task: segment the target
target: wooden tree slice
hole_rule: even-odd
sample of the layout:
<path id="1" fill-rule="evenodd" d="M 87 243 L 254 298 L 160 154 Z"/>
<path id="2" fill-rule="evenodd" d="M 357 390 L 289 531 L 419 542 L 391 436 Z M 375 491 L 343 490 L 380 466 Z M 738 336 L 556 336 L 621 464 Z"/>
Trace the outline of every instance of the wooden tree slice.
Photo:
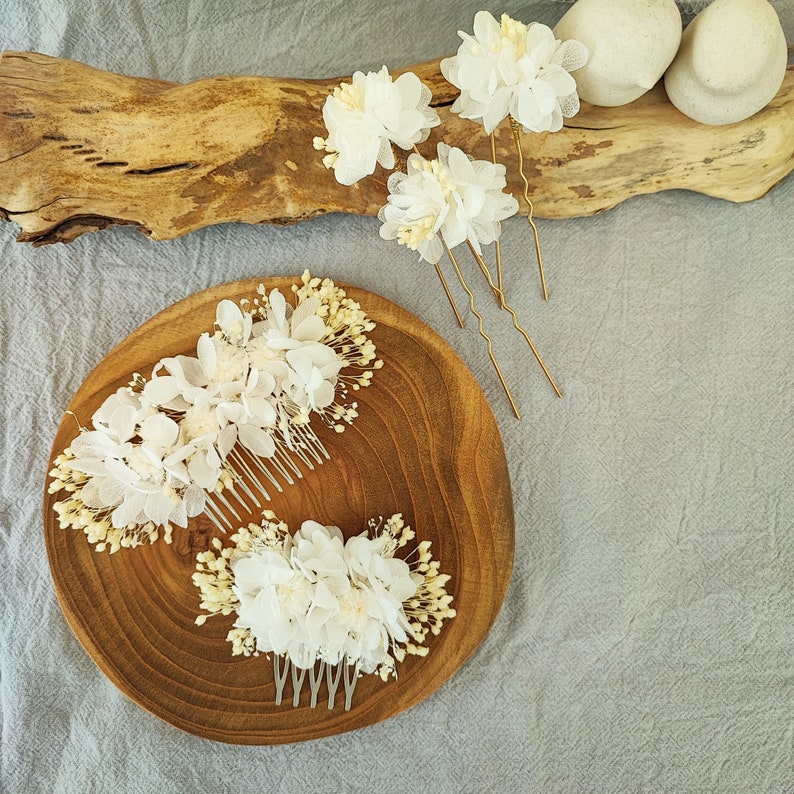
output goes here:
<path id="1" fill-rule="evenodd" d="M 514 519 L 507 463 L 495 419 L 477 382 L 451 348 L 416 317 L 377 295 L 345 287 L 378 324 L 372 335 L 384 364 L 369 387 L 356 392 L 360 416 L 342 435 L 321 427 L 318 432 L 332 459 L 274 497 L 269 506 L 295 531 L 306 518 L 340 526 L 347 536 L 365 530 L 367 519 L 402 512 L 421 540 L 431 540 L 433 555 L 452 578 L 448 586 L 458 613 L 431 642 L 427 658 L 409 657 L 399 667 L 399 678 L 385 683 L 372 674 L 359 679 L 351 709 L 309 707 L 307 691 L 297 709 L 289 702 L 276 708 L 272 663 L 266 657 L 233 657 L 225 638 L 234 618 L 214 616 L 201 628 L 194 625 L 201 597 L 191 580 L 196 556 L 217 532 L 204 516 L 192 520 L 186 530 L 174 529 L 174 541 L 107 554 L 95 552 L 81 532 L 61 529 L 52 508 L 57 495 L 44 494 L 45 539 L 57 595 L 70 627 L 96 663 L 127 696 L 172 725 L 209 739 L 240 744 L 271 744 L 302 741 L 356 729 L 400 713 L 434 692 L 461 666 L 482 641 L 499 612 L 510 579 L 514 547 Z M 147 377 L 161 356 L 194 353 L 199 333 L 212 327 L 218 300 L 255 297 L 258 279 L 216 287 L 183 300 L 148 321 L 105 357 L 82 385 L 68 407 L 85 425 L 104 399 L 138 372 Z M 53 458 L 78 435 L 74 417 L 66 415 L 54 441 Z M 266 286 L 286 292 L 297 279 L 269 279 Z"/>
<path id="2" fill-rule="evenodd" d="M 338 184 L 312 146 L 314 136 L 326 136 L 320 108 L 339 79 L 315 81 L 261 77 L 216 77 L 184 85 L 107 73 L 83 64 L 29 52 L 5 52 L 0 60 L 0 215 L 20 225 L 19 240 L 36 244 L 63 241 L 115 224 L 134 225 L 156 240 L 175 238 L 199 228 L 225 222 L 288 224 L 332 211 L 372 215 L 385 203 L 387 174 L 382 169 L 350 188 Z M 595 214 L 633 196 L 679 187 L 738 202 L 761 197 L 792 170 L 791 141 L 794 137 L 794 72 L 790 66 L 781 90 L 769 106 L 748 120 L 722 127 L 709 127 L 686 118 L 669 103 L 661 85 L 630 105 L 617 108 L 586 106 L 558 133 L 523 136 L 526 173 L 536 214 L 551 219 Z M 442 123 L 421 150 L 432 157 L 439 137 L 479 158 L 490 158 L 490 143 L 480 126 L 449 112 L 457 90 L 443 79 L 437 60 L 411 67 L 431 89 Z M 497 157 L 507 165 L 511 191 L 523 193 L 512 134 L 506 122 L 497 130 Z"/>

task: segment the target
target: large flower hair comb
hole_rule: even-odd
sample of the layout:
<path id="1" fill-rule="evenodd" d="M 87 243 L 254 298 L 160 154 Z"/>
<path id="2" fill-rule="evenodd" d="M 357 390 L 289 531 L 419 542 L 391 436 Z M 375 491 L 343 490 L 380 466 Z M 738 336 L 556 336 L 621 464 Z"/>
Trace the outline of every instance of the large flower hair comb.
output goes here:
<path id="1" fill-rule="evenodd" d="M 256 299 L 237 304 L 225 299 L 218 304 L 214 329 L 199 336 L 195 356 L 182 355 L 160 359 L 148 380 L 136 373 L 129 385 L 110 395 L 93 415 L 90 428 L 81 427 L 79 434 L 55 460 L 49 491 L 66 493 L 55 505 L 61 527 L 82 529 L 98 550 L 115 550 L 157 540 L 161 533 L 169 543 L 173 525 L 186 527 L 188 518 L 204 513 L 221 532 L 231 529 L 248 513 L 302 476 L 301 466 L 311 469 L 329 457 L 311 422 L 315 417 L 340 432 L 357 417 L 357 404 L 349 399 L 351 392 L 368 385 L 376 368 L 375 347 L 366 335 L 374 326 L 360 306 L 330 280 L 313 278 L 305 271 L 300 284 L 293 285 L 294 307 L 278 289 L 267 293 L 261 285 Z"/>
<path id="2" fill-rule="evenodd" d="M 294 708 L 300 704 L 304 683 L 308 678 L 311 708 L 316 707 L 323 680 L 326 684 L 328 709 L 334 708 L 337 692 L 342 682 L 345 709 L 349 711 L 357 680 L 361 675 L 377 673 L 384 681 L 397 676 L 397 666 L 409 654 L 427 656 L 429 635 L 439 635 L 444 620 L 454 617 L 451 595 L 444 590 L 450 576 L 440 573 L 439 562 L 432 559 L 429 541 L 422 541 L 404 560 L 394 554 L 416 536 L 399 513 L 381 521 L 370 520 L 368 530 L 345 540 L 340 529 L 307 519 L 294 534 L 269 510 L 260 524 L 251 523 L 231 535 L 228 547 L 215 537 L 212 549 L 199 553 L 193 580 L 200 592 L 202 612 L 195 621 L 202 626 L 211 615 L 237 615 L 228 637 L 233 655 L 273 655 L 276 706 L 282 703 L 288 678 L 292 687 Z"/>

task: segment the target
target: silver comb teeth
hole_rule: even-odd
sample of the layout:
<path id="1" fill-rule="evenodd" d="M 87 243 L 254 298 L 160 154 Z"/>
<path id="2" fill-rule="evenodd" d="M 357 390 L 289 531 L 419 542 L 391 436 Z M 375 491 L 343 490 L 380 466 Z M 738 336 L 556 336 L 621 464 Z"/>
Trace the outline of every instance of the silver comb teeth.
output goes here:
<path id="1" fill-rule="evenodd" d="M 336 695 L 341 681 L 343 686 L 345 711 L 349 711 L 352 705 L 352 699 L 360 671 L 358 664 L 349 664 L 344 661 L 332 666 L 323 661 L 317 662 L 308 669 L 295 667 L 287 656 L 274 655 L 274 676 L 276 687 L 275 705 L 281 706 L 288 678 L 291 679 L 293 694 L 292 707 L 299 707 L 305 681 L 309 679 L 310 707 L 315 708 L 318 702 L 320 687 L 325 679 L 328 694 L 327 707 L 331 711 L 335 705 Z"/>
<path id="2" fill-rule="evenodd" d="M 294 485 L 296 480 L 304 477 L 300 464 L 310 471 L 331 458 L 324 445 L 308 425 L 291 426 L 289 441 L 277 441 L 275 453 L 269 458 L 260 457 L 237 443 L 226 459 L 227 473 L 231 475 L 232 482 L 221 490 L 210 492 L 206 497 L 204 513 L 220 531 L 225 533 L 239 525 L 243 520 L 240 513 L 249 514 L 263 508 L 263 501 L 271 501 L 271 491 L 283 492 L 285 485 Z"/>

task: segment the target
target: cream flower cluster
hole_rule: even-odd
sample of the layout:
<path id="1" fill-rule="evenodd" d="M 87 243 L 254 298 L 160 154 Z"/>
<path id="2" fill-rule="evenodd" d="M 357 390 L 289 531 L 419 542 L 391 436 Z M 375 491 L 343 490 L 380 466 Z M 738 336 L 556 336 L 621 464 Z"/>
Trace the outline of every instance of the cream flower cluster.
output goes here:
<path id="1" fill-rule="evenodd" d="M 449 146 L 442 142 L 437 145 L 437 159 L 427 160 L 418 154 L 411 154 L 407 162 L 407 173 L 397 172 L 390 176 L 388 202 L 377 215 L 381 221 L 380 236 L 388 240 L 393 239 L 419 253 L 427 262 L 437 263 L 444 252 L 442 240 L 451 248 L 467 240 L 481 254 L 481 244 L 488 244 L 497 239 L 501 230 L 500 222 L 518 211 L 518 203 L 512 195 L 503 192 L 506 185 L 505 166 L 487 161 L 474 159 L 458 148 Z"/>
<path id="2" fill-rule="evenodd" d="M 578 113 L 579 103 L 575 80 L 569 73 L 585 65 L 588 56 L 586 46 L 575 40 L 558 41 L 550 28 L 540 23 L 524 24 L 503 13 L 500 23 L 488 12 L 480 11 L 474 16 L 473 35 L 459 31 L 462 42 L 456 55 L 441 61 L 441 70 L 444 77 L 462 92 L 451 108 L 464 118 L 481 121 L 489 135 L 508 114 L 527 131 L 537 132 L 558 131 L 562 126 L 563 117 L 570 117 Z"/>
<path id="3" fill-rule="evenodd" d="M 427 139 L 430 129 L 440 123 L 439 115 L 429 105 L 431 93 L 415 74 L 408 72 L 393 80 L 386 66 L 378 72 L 355 72 L 351 83 L 341 83 L 327 99 L 323 108 L 323 117 L 329 134 L 326 139 L 316 137 L 313 142 L 316 149 L 328 152 L 322 161 L 328 168 L 333 169 L 337 181 L 345 185 L 351 185 L 360 179 L 373 173 L 377 164 L 391 170 L 395 164 L 392 143 L 405 151 Z"/>
<path id="4" fill-rule="evenodd" d="M 205 509 L 208 497 L 230 485 L 235 478 L 231 452 L 240 447 L 263 460 L 300 447 L 303 430 L 315 414 L 340 431 L 357 416 L 355 403 L 346 404 L 349 391 L 368 385 L 379 362 L 375 360 L 375 347 L 365 334 L 375 326 L 357 304 L 329 280 L 313 279 L 307 272 L 293 289 L 297 303 L 294 309 L 279 290 L 258 289 L 261 297 L 240 306 L 226 299 L 217 304 L 215 330 L 200 336 L 195 355 L 165 358 L 156 363 L 150 380 L 137 375 L 130 385 L 109 396 L 92 417 L 92 429 L 83 429 L 66 450 L 56 458 L 49 492 L 66 491 L 67 497 L 54 505 L 61 526 L 82 529 L 99 551 L 155 541 L 162 531 L 169 542 L 173 525 L 182 526 Z"/>
<path id="5" fill-rule="evenodd" d="M 309 669 L 317 662 L 355 665 L 361 673 L 378 672 L 383 679 L 396 674 L 395 666 L 409 654 L 426 655 L 428 634 L 439 634 L 444 620 L 453 617 L 452 598 L 444 589 L 450 577 L 439 572 L 439 562 L 432 560 L 429 542 L 420 543 L 412 554 L 412 564 L 394 556 L 397 549 L 406 545 L 415 535 L 398 513 L 381 523 L 370 521 L 370 530 L 344 540 L 341 529 L 308 520 L 294 534 L 269 511 L 262 523 L 240 528 L 226 548 L 218 538 L 213 541 L 214 549 L 199 554 L 193 580 L 200 591 L 202 613 L 195 621 L 200 626 L 212 614 L 237 615 L 228 637 L 234 655 L 284 654 L 297 669 Z"/>

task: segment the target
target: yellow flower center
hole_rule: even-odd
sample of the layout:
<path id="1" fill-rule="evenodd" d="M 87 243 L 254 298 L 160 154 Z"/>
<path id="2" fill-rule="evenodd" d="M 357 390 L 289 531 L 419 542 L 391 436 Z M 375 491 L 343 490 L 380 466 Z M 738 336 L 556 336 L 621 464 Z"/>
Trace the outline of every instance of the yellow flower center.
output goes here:
<path id="1" fill-rule="evenodd" d="M 360 87 L 355 85 L 343 82 L 338 86 L 334 88 L 333 94 L 335 98 L 339 103 L 352 110 L 363 108 L 363 93 Z"/>
<path id="2" fill-rule="evenodd" d="M 189 438 L 196 438 L 206 434 L 213 434 L 218 432 L 219 426 L 214 409 L 206 406 L 202 407 L 191 406 L 185 413 L 182 423 L 182 428 L 185 434 Z"/>
<path id="3" fill-rule="evenodd" d="M 432 238 L 434 233 L 435 218 L 430 215 L 415 222 L 411 225 L 405 225 L 398 228 L 397 239 L 398 243 L 407 247 L 412 250 L 417 250 L 422 241 Z"/>
<path id="4" fill-rule="evenodd" d="M 495 53 L 501 51 L 507 41 L 511 42 L 514 48 L 516 58 L 522 57 L 526 52 L 526 46 L 527 26 L 523 23 L 512 18 L 504 13 L 501 18 L 501 38 L 492 48 Z"/>

